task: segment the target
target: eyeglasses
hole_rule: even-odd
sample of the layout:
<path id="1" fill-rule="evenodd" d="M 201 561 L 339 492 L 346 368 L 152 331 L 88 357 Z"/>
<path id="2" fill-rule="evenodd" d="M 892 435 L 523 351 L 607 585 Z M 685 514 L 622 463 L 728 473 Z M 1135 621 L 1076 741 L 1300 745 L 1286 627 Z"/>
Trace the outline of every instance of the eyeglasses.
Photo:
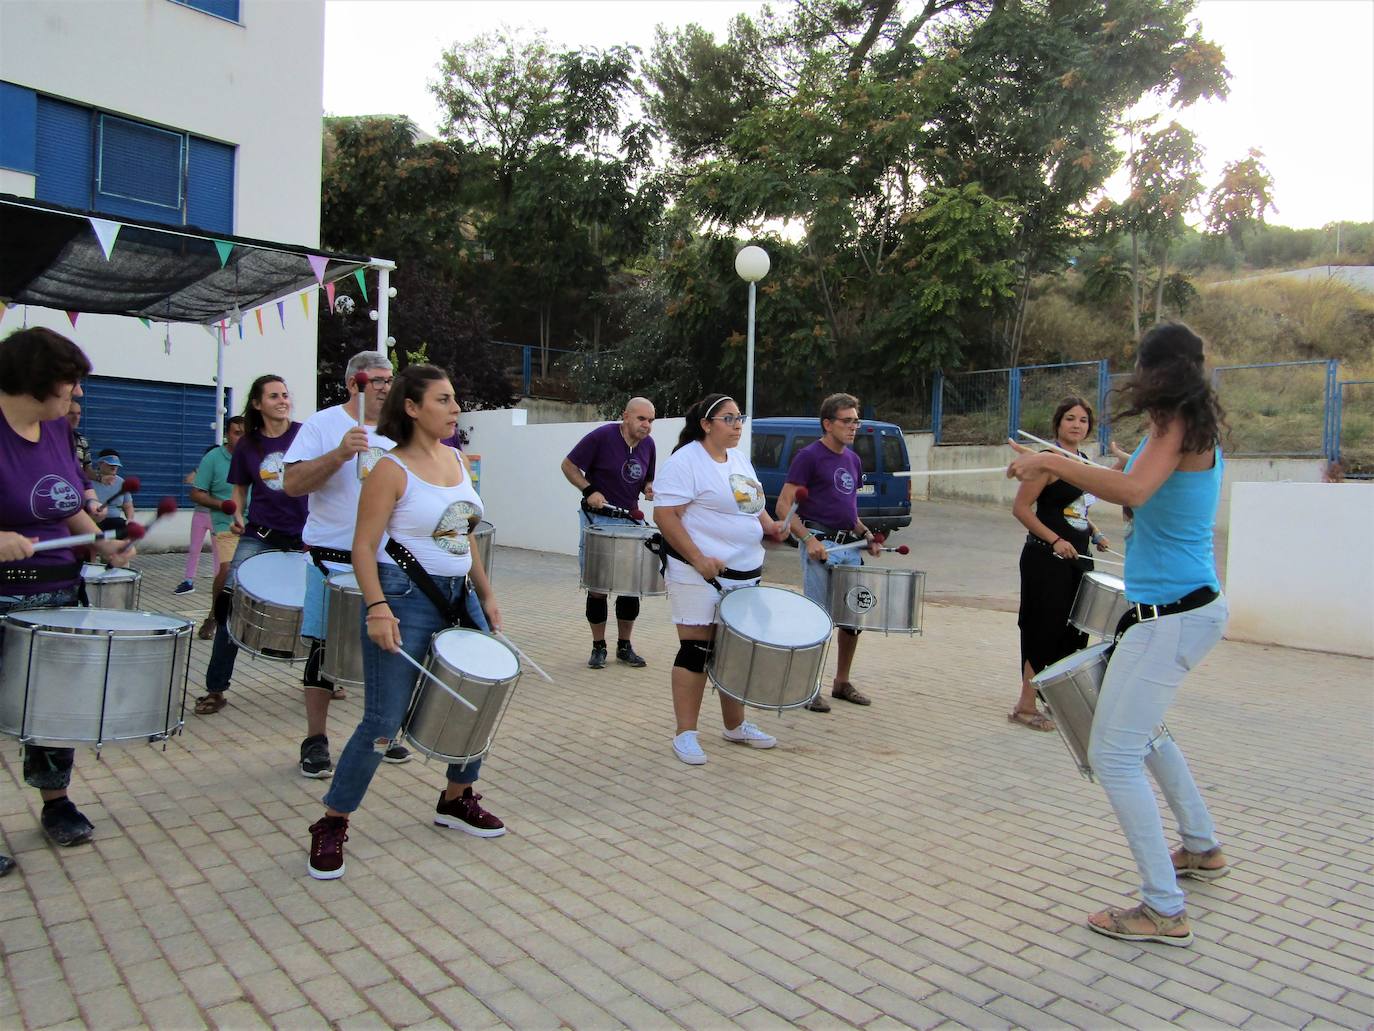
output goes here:
<path id="1" fill-rule="evenodd" d="M 390 387 L 394 381 L 394 377 L 384 379 L 376 377 L 369 377 L 367 381 L 367 386 L 375 386 L 379 388 Z"/>
<path id="2" fill-rule="evenodd" d="M 845 426 L 861 426 L 862 420 L 858 418 L 846 418 L 840 419 L 839 418 L 831 420 Z"/>
<path id="3" fill-rule="evenodd" d="M 727 415 L 711 417 L 711 421 L 722 421 L 726 426 L 743 425 L 749 417 L 743 413 L 738 415 Z"/>

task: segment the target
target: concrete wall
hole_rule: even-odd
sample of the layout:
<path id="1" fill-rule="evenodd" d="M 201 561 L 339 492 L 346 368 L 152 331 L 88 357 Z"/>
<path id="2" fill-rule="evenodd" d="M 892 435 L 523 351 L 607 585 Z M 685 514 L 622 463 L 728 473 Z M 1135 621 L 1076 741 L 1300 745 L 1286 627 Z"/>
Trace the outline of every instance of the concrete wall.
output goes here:
<path id="1" fill-rule="evenodd" d="M 166 0 L 68 0 L 64 2 L 0 2 L 0 78 L 77 103 L 190 132 L 236 146 L 235 234 L 312 247 L 319 242 L 324 0 L 243 0 L 242 23 L 233 23 Z M 173 325 L 168 354 L 164 327 L 144 328 L 136 319 L 87 315 L 73 328 L 63 313 L 23 306 L 7 314 L 0 331 L 7 332 L 23 325 L 46 325 L 75 339 L 91 358 L 97 375 L 180 383 L 213 384 L 216 350 L 211 336 L 198 326 Z M 307 320 L 297 299 L 289 298 L 284 331 L 274 309 L 264 313 L 264 336 L 250 314 L 245 321 L 243 342 L 231 330 L 226 356 L 226 384 L 234 388 L 237 405 L 255 376 L 270 371 L 283 375 L 297 396 L 297 418 L 314 412 L 316 365 L 315 299 Z M 4 189 L 33 195 L 32 177 L 7 174 Z"/>
<path id="2" fill-rule="evenodd" d="M 1231 639 L 1374 657 L 1374 484 L 1236 483 L 1231 497 L 1227 586 L 1231 617 L 1227 635 Z"/>

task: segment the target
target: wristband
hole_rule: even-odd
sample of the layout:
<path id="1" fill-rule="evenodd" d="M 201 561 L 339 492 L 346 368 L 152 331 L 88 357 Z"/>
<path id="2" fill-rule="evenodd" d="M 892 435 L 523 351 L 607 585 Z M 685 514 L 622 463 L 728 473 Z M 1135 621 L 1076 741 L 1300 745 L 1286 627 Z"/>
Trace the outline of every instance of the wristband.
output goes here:
<path id="1" fill-rule="evenodd" d="M 1090 540 L 1091 543 L 1095 545 L 1105 539 L 1105 535 L 1099 531 L 1093 534 Z"/>
<path id="2" fill-rule="evenodd" d="M 1052 550 L 1054 546 L 1064 538 L 1057 536 L 1054 540 L 1050 542 L 1049 546 L 1050 546 Z"/>
<path id="3" fill-rule="evenodd" d="M 803 537 L 799 539 L 799 543 L 804 544 L 816 536 L 814 532 L 808 532 Z"/>
<path id="4" fill-rule="evenodd" d="M 379 605 L 388 604 L 390 603 L 385 599 L 382 599 L 369 604 L 366 606 L 365 611 L 369 611 L 373 608 Z"/>
<path id="5" fill-rule="evenodd" d="M 584 499 L 588 498 L 591 494 L 597 492 L 593 485 L 589 483 L 586 487 L 582 488 L 581 493 Z"/>

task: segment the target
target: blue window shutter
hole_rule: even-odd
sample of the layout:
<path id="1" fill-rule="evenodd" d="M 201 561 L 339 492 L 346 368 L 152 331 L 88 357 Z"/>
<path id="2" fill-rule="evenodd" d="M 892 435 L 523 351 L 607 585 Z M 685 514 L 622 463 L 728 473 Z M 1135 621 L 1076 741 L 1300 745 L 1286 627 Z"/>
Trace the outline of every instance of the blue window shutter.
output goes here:
<path id="1" fill-rule="evenodd" d="M 88 109 L 39 95 L 36 107 L 36 137 L 35 142 L 36 198 L 81 209 L 91 209 L 94 178 L 92 112 Z"/>
<path id="2" fill-rule="evenodd" d="M 98 136 L 96 211 L 175 224 L 184 224 L 183 184 L 185 149 L 185 135 L 106 114 L 97 115 Z"/>
<path id="3" fill-rule="evenodd" d="M 206 230 L 230 234 L 234 232 L 234 194 L 236 147 L 192 136 L 190 142 L 187 190 L 187 223 Z"/>
<path id="4" fill-rule="evenodd" d="M 174 2 L 235 22 L 239 21 L 240 0 L 174 0 Z"/>
<path id="5" fill-rule="evenodd" d="M 33 90 L 0 81 L 0 167 L 31 174 L 36 173 L 36 143 L 37 95 Z"/>

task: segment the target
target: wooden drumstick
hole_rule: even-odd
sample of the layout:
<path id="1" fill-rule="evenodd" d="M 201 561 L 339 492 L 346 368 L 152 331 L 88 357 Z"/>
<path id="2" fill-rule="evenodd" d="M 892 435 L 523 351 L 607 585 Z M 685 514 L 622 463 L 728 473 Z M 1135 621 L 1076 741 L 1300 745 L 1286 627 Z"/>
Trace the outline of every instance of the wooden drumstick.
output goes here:
<path id="1" fill-rule="evenodd" d="M 493 631 L 493 636 L 508 646 L 541 677 L 550 683 L 555 681 L 510 639 L 502 631 Z"/>
<path id="2" fill-rule="evenodd" d="M 1083 464 L 1096 465 L 1092 461 L 1076 453 L 1022 430 L 1018 429 L 1017 434 L 1022 436 Z"/>
<path id="3" fill-rule="evenodd" d="M 464 698 L 455 690 L 436 676 L 402 649 L 392 654 L 398 654 L 418 670 L 422 674 L 448 693 L 455 699 L 473 712 L 477 712 L 477 707 Z"/>
<path id="4" fill-rule="evenodd" d="M 940 476 L 947 475 L 997 474 L 1005 476 L 1008 467 L 1002 466 L 998 467 L 986 467 L 971 469 L 934 469 L 895 471 L 892 475 L 898 477 Z"/>
<path id="5" fill-rule="evenodd" d="M 1121 566 L 1125 563 L 1081 553 L 1076 558 L 1090 560 L 1096 562 Z"/>

